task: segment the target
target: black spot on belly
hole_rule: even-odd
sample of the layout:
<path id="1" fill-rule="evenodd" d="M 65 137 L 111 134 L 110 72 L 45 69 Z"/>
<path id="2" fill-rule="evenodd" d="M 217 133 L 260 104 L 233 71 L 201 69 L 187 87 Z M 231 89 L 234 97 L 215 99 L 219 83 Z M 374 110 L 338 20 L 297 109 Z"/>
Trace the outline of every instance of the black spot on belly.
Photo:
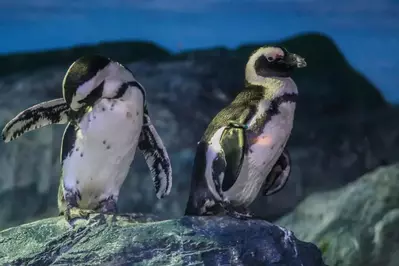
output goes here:
<path id="1" fill-rule="evenodd" d="M 77 185 L 80 183 L 78 179 L 76 182 Z"/>
<path id="2" fill-rule="evenodd" d="M 83 153 L 80 153 L 80 157 L 83 157 Z"/>
<path id="3" fill-rule="evenodd" d="M 139 112 L 137 110 L 136 115 L 137 116 L 139 116 Z"/>
<path id="4" fill-rule="evenodd" d="M 106 140 L 103 140 L 102 144 L 103 142 L 104 146 L 106 144 Z"/>
<path id="5" fill-rule="evenodd" d="M 109 144 L 106 148 L 108 151 L 110 149 L 110 145 Z"/>
<path id="6" fill-rule="evenodd" d="M 105 108 L 103 106 L 102 111 L 105 111 Z"/>
<path id="7" fill-rule="evenodd" d="M 75 150 L 76 152 L 79 151 L 79 148 L 76 148 Z"/>

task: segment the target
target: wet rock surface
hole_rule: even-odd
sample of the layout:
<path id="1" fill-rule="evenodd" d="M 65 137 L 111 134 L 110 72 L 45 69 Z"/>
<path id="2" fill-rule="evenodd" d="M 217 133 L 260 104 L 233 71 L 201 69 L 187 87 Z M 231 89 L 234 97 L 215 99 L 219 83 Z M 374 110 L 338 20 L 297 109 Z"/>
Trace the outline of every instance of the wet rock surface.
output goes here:
<path id="1" fill-rule="evenodd" d="M 357 265 L 368 266 L 393 266 L 398 264 L 399 258 L 399 234 L 397 228 L 399 221 L 399 163 L 390 166 L 382 167 L 365 175 L 353 182 L 342 188 L 328 192 L 315 194 L 308 197 L 291 213 L 279 219 L 276 223 L 292 230 L 299 239 L 315 243 L 322 251 L 326 264 L 333 266 L 353 266 Z"/>
<path id="2" fill-rule="evenodd" d="M 125 216 L 110 216 L 99 214 L 91 215 L 89 220 L 79 220 L 72 230 L 62 217 L 50 218 L 8 229 L 0 232 L 0 265 L 7 265 L 163 265 L 271 265 L 275 266 L 292 265 L 321 266 L 325 265 L 321 258 L 321 252 L 312 244 L 300 241 L 288 230 L 260 220 L 242 221 L 227 217 L 185 217 L 174 220 L 157 221 L 155 217 L 130 218 Z"/>

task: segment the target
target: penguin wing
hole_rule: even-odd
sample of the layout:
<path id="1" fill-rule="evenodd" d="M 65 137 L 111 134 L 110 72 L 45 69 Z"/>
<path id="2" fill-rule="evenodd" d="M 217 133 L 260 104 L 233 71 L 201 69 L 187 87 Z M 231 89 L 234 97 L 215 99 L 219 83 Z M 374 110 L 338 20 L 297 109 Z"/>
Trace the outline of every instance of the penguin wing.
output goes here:
<path id="1" fill-rule="evenodd" d="M 20 113 L 9 122 L 5 126 L 2 132 L 3 141 L 8 142 L 13 140 L 25 133 L 51 124 L 64 124 L 68 122 L 68 118 L 67 115 L 69 108 L 67 104 L 63 98 L 47 101 L 33 106 L 25 110 Z"/>
<path id="2" fill-rule="evenodd" d="M 65 129 L 63 134 L 62 141 L 61 149 L 60 154 L 61 166 L 63 166 L 63 163 L 65 159 L 66 159 L 73 148 L 76 140 L 76 130 L 75 128 L 76 126 L 70 123 L 69 122 Z"/>
<path id="3" fill-rule="evenodd" d="M 237 179 L 240 173 L 244 158 L 248 148 L 247 140 L 246 135 L 246 131 L 245 127 L 237 123 L 231 122 L 224 130 L 221 136 L 220 141 L 220 145 L 222 148 L 224 154 L 225 166 L 225 172 L 222 184 L 222 190 L 226 191 L 233 186 Z"/>
<path id="4" fill-rule="evenodd" d="M 291 162 L 289 154 L 287 150 L 285 149 L 268 175 L 263 186 L 263 194 L 264 196 L 268 196 L 276 193 L 282 189 L 284 187 L 288 180 L 289 174 L 290 176 L 291 166 Z"/>
<path id="5" fill-rule="evenodd" d="M 138 146 L 139 150 L 143 153 L 144 157 L 152 175 L 156 193 L 156 195 L 159 199 L 162 198 L 170 193 L 172 185 L 172 172 L 171 163 L 166 149 L 163 144 L 163 143 L 154 126 L 151 122 L 148 113 L 147 109 L 145 108 L 143 121 L 143 125 Z"/>

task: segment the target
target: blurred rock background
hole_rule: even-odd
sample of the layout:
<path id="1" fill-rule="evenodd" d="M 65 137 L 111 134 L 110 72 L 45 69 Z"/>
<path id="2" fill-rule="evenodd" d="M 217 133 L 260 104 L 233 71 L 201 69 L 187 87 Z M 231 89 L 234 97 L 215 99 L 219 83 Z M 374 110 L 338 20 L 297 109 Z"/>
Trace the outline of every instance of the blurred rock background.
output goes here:
<path id="1" fill-rule="evenodd" d="M 395 162 L 399 159 L 395 149 L 399 144 L 399 130 L 395 129 L 396 108 L 387 104 L 376 88 L 350 66 L 331 39 L 324 35 L 313 33 L 290 38 L 278 44 L 305 57 L 309 67 L 295 73 L 294 78 L 300 90 L 300 94 L 294 130 L 288 145 L 293 163 L 292 175 L 284 191 L 268 198 L 261 197 L 254 203 L 253 210 L 269 220 L 274 220 L 290 211 L 303 199 L 311 193 L 340 187 L 378 166 Z M 141 59 L 124 59 L 119 49 L 113 49 L 112 43 L 92 50 L 125 62 L 147 90 L 150 114 L 171 156 L 174 174 L 174 186 L 170 196 L 162 200 L 156 199 L 149 173 L 141 154 L 137 153 L 132 169 L 122 189 L 119 204 L 121 211 L 157 213 L 166 219 L 182 215 L 188 195 L 191 167 L 196 145 L 211 118 L 239 92 L 243 84 L 243 70 L 249 54 L 260 45 L 244 46 L 234 50 L 220 48 L 170 55 L 157 46 L 149 44 Z M 19 139 L 8 144 L 1 143 L 1 175 L 0 198 L 2 203 L 0 225 L 3 228 L 46 216 L 56 215 L 56 194 L 60 170 L 59 159 L 60 144 L 64 126 L 56 125 L 26 134 Z M 24 72 L 4 75 L 0 80 L 2 125 L 22 110 L 34 104 L 61 96 L 61 82 L 68 66 L 67 62 L 91 50 L 87 48 L 73 52 L 60 64 L 56 63 L 37 69 L 28 69 Z M 134 50 L 139 43 L 127 43 L 122 47 Z M 35 61 L 29 57 L 38 55 L 26 55 L 23 60 L 30 62 Z M 11 56 L 2 60 L 9 60 L 8 66 L 16 59 Z M 159 53 L 161 60 L 148 56 Z"/>
<path id="2" fill-rule="evenodd" d="M 11 13 L 24 14 L 24 21 L 39 12 L 32 6 L 31 12 L 9 4 L 0 3 L 0 32 L 6 41 L 0 43 L 0 108 L 0 127 L 22 110 L 39 102 L 61 97 L 61 83 L 68 66 L 80 56 L 90 53 L 103 54 L 127 65 L 147 90 L 150 115 L 171 156 L 174 175 L 172 192 L 168 198 L 156 200 L 148 169 L 140 153 L 136 153 L 135 161 L 121 191 L 119 206 L 121 212 L 144 212 L 156 214 L 166 219 L 182 216 L 188 196 L 191 168 L 196 144 L 213 116 L 233 99 L 242 88 L 245 63 L 250 53 L 260 45 L 277 44 L 305 57 L 309 67 L 297 71 L 293 77 L 298 86 L 300 94 L 293 131 L 288 146 L 293 163 L 291 177 L 282 191 L 268 198 L 259 197 L 251 208 L 268 220 L 293 230 L 299 239 L 316 243 L 322 251 L 328 265 L 397 266 L 399 238 L 395 230 L 398 220 L 399 199 L 397 195 L 399 180 L 399 129 L 398 125 L 399 109 L 397 105 L 398 65 L 396 49 L 399 43 L 397 25 L 399 6 L 391 1 L 302 1 L 278 3 L 268 1 L 254 1 L 253 6 L 239 8 L 236 0 L 227 8 L 239 13 L 240 22 L 229 24 L 235 31 L 224 32 L 223 23 L 231 23 L 231 17 L 206 11 L 209 6 L 217 6 L 218 1 L 204 1 L 204 6 L 194 6 L 208 15 L 200 19 L 196 12 L 178 17 L 173 25 L 151 22 L 148 31 L 144 23 L 148 10 L 126 13 L 110 5 L 111 15 L 80 24 L 71 18 L 71 28 L 77 32 L 67 32 L 67 27 L 57 19 L 44 26 L 38 22 L 37 28 L 50 30 L 37 32 L 30 23 L 24 32 Z M 55 125 L 29 133 L 8 144 L 0 143 L 0 230 L 42 218 L 57 215 L 56 198 L 60 171 L 59 152 L 64 126 Z M 169 9 L 190 10 L 186 2 L 175 0 L 163 6 L 161 0 L 144 3 L 145 8 L 155 8 L 159 19 L 165 22 Z M 86 6 L 77 4 L 70 6 L 57 6 L 62 0 L 58 0 L 48 7 L 53 13 L 71 11 L 78 17 Z M 170 49 L 171 43 L 176 41 L 177 36 L 193 46 L 205 39 L 208 48 L 194 49 Z M 107 39 L 141 39 L 154 41 L 122 41 L 83 45 L 86 41 L 95 42 Z M 43 51 L 7 53 L 7 49 L 21 50 L 24 45 L 35 51 L 42 47 Z M 126 36 L 131 28 L 137 29 L 139 24 L 144 30 Z M 59 28 L 65 29 L 65 38 L 56 38 Z M 79 35 L 78 28 L 97 35 Z M 40 36 L 49 36 L 49 43 L 42 41 L 40 46 Z M 124 23 L 133 15 L 136 20 L 130 24 Z M 214 46 L 226 39 L 227 46 Z M 251 13 L 240 13 L 243 9 L 256 10 Z M 95 3 L 104 8 L 105 0 Z M 33 39 L 31 43 L 26 41 L 27 36 Z M 64 42 L 72 48 L 63 48 Z M 103 33 L 106 37 L 93 37 Z M 277 6 L 269 9 L 271 2 Z"/>

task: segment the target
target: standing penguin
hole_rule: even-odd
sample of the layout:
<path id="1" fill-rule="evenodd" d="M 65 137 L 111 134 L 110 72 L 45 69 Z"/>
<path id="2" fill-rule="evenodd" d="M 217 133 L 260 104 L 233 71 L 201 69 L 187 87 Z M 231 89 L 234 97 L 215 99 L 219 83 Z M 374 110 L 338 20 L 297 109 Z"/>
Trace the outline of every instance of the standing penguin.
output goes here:
<path id="1" fill-rule="evenodd" d="M 88 214 L 94 211 L 106 213 L 113 213 L 117 211 L 116 205 L 120 189 L 128 173 L 135 155 L 136 147 L 143 153 L 148 166 L 151 172 L 157 197 L 161 198 L 169 194 L 172 186 L 172 173 L 171 164 L 166 150 L 158 134 L 150 120 L 145 97 L 145 91 L 142 85 L 136 81 L 132 73 L 124 66 L 105 57 L 95 55 L 81 57 L 70 66 L 63 80 L 63 98 L 41 103 L 27 109 L 19 114 L 6 125 L 2 133 L 4 141 L 8 142 L 29 131 L 52 124 L 68 124 L 64 132 L 61 150 L 61 161 L 62 173 L 58 196 L 58 205 L 60 214 L 64 214 L 68 221 Z"/>
<path id="2" fill-rule="evenodd" d="M 298 93 L 296 83 L 290 78 L 292 71 L 296 68 L 301 68 L 307 66 L 305 60 L 281 47 L 265 46 L 255 51 L 248 60 L 245 73 L 245 88 L 238 95 L 231 104 L 220 111 L 212 120 L 198 144 L 194 162 L 189 200 L 186 208 L 185 215 L 214 215 L 225 213 L 237 218 L 244 219 L 254 217 L 248 210 L 248 206 L 253 202 L 261 190 L 264 195 L 271 195 L 282 189 L 287 181 L 290 173 L 290 160 L 289 155 L 285 147 L 292 130 L 297 97 Z"/>

